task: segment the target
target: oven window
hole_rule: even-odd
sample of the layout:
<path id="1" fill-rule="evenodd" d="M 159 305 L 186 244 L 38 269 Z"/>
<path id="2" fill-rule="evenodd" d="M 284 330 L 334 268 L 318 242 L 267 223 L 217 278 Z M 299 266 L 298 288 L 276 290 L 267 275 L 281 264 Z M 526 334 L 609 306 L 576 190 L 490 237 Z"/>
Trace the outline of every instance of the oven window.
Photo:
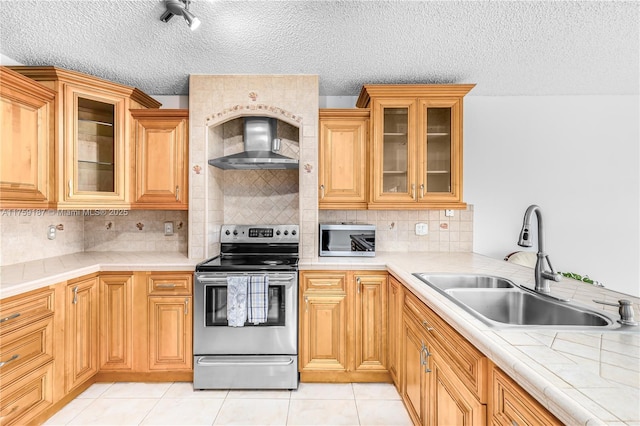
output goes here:
<path id="1" fill-rule="evenodd" d="M 217 286 L 211 285 L 205 287 L 205 326 L 228 326 L 227 315 L 227 288 L 225 285 Z M 285 285 L 269 285 L 269 305 L 267 313 L 267 319 L 266 323 L 256 324 L 245 322 L 245 326 L 285 326 Z"/>

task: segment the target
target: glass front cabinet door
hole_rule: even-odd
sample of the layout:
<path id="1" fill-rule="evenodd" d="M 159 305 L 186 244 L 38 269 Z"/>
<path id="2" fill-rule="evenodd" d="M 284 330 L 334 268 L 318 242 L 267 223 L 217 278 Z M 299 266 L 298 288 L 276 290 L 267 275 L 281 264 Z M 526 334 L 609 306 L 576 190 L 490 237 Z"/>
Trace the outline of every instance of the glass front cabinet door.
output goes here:
<path id="1" fill-rule="evenodd" d="M 108 202 L 112 208 L 114 202 L 126 203 L 125 190 L 125 135 L 128 130 L 125 112 L 125 98 L 92 91 L 87 88 L 83 89 L 67 85 L 65 93 L 65 108 L 64 181 L 65 185 L 62 199 L 66 202 L 84 202 L 95 203 Z"/>
<path id="2" fill-rule="evenodd" d="M 356 106 L 371 108 L 372 150 L 370 169 L 371 190 L 369 208 L 376 209 L 464 209 L 466 205 L 462 197 L 462 111 L 463 97 L 475 85 L 368 85 L 363 87 Z"/>

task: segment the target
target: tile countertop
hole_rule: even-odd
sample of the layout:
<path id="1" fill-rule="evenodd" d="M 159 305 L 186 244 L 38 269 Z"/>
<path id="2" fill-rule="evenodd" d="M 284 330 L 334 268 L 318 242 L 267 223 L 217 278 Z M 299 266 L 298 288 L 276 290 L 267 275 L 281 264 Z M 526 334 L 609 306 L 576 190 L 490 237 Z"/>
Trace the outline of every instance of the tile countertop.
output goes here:
<path id="1" fill-rule="evenodd" d="M 299 269 L 348 269 L 353 270 L 386 269 L 397 277 L 430 307 L 567 425 L 640 425 L 640 326 L 615 330 L 574 331 L 565 329 L 539 327 L 535 329 L 501 329 L 491 328 L 412 275 L 413 272 L 469 273 L 494 275 L 508 278 L 517 284 L 533 288 L 533 269 L 471 253 L 426 253 L 378 253 L 372 258 L 321 258 L 316 262 L 302 263 Z M 551 283 L 552 295 L 564 297 L 596 310 L 603 310 L 612 318 L 619 319 L 616 307 L 594 304 L 593 299 L 615 302 L 622 298 L 631 299 L 634 305 L 636 321 L 639 317 L 640 299 L 563 277 L 560 283 Z"/>
<path id="2" fill-rule="evenodd" d="M 0 267 L 0 298 L 4 298 L 100 271 L 193 271 L 199 260 L 190 259 L 184 254 L 173 252 L 83 252 Z"/>
<path id="3" fill-rule="evenodd" d="M 640 327 L 630 328 L 626 331 L 612 330 L 580 331 L 544 329 L 510 330 L 490 328 L 442 295 L 410 274 L 414 272 L 441 272 L 486 274 L 506 277 L 521 285 L 532 287 L 533 269 L 471 253 L 425 253 L 378 253 L 372 258 L 320 258 L 316 261 L 300 263 L 300 269 L 315 269 L 388 270 L 407 285 L 429 306 L 560 419 L 569 425 L 640 425 Z M 198 261 L 177 253 L 139 252 L 85 252 L 7 266 L 0 268 L 0 299 L 99 271 L 193 271 Z M 615 302 L 621 298 L 632 299 L 638 319 L 640 299 L 569 279 L 564 279 L 559 283 L 551 283 L 552 294 L 567 297 L 596 309 L 605 310 L 611 317 L 618 318 L 616 307 L 593 304 L 592 298 Z"/>

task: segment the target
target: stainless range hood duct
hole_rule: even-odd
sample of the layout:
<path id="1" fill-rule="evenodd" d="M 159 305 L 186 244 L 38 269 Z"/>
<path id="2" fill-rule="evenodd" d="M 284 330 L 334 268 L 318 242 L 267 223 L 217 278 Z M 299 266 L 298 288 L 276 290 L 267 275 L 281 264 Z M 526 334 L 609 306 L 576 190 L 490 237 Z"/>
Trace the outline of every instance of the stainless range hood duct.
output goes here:
<path id="1" fill-rule="evenodd" d="M 244 117 L 244 152 L 212 159 L 207 162 L 211 165 L 226 170 L 231 169 L 244 170 L 267 169 L 297 169 L 299 164 L 297 159 L 287 157 L 277 153 L 280 148 L 280 139 L 277 138 L 277 119 L 268 117 Z"/>

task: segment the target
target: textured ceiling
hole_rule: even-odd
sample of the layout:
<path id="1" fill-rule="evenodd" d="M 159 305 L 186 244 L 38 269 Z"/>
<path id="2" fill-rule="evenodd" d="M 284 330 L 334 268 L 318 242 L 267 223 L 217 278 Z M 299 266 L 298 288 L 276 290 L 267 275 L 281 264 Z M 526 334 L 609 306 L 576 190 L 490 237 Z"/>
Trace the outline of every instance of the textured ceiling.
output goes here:
<path id="1" fill-rule="evenodd" d="M 477 83 L 471 95 L 639 94 L 640 2 L 476 1 L 261 1 L 193 0 L 190 10 L 203 21 L 201 27 L 193 33 L 179 15 L 165 24 L 158 19 L 165 10 L 163 0 L 82 0 L 66 1 L 44 0 L 0 0 L 0 54 L 26 65 L 51 65 L 81 71 L 132 86 L 154 95 L 188 94 L 188 74 L 318 74 L 320 83 L 320 95 L 356 96 L 363 83 Z"/>

